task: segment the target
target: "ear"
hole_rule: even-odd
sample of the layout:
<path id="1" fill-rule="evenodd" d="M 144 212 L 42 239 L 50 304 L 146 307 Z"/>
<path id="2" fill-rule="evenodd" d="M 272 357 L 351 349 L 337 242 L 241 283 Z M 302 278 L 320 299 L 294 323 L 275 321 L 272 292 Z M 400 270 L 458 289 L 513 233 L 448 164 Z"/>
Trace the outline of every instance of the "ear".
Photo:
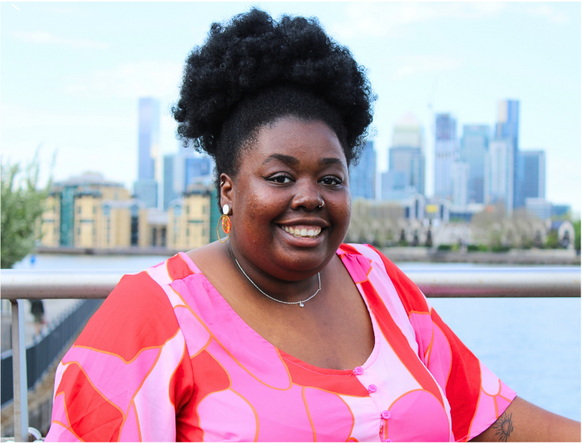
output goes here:
<path id="1" fill-rule="evenodd" d="M 220 193 L 220 202 L 221 210 L 222 212 L 222 207 L 227 203 L 231 209 L 231 215 L 233 212 L 233 203 L 232 198 L 234 191 L 233 180 L 228 174 L 222 173 L 220 177 L 220 183 L 222 184 L 219 191 Z"/>

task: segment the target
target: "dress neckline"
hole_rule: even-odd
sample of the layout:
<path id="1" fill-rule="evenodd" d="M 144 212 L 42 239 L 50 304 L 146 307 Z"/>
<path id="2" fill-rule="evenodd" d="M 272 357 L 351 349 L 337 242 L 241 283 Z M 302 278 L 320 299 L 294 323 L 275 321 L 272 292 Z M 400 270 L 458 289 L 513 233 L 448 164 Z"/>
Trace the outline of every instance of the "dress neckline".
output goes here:
<path id="1" fill-rule="evenodd" d="M 312 372 L 322 375 L 352 375 L 354 369 L 342 369 L 324 368 L 313 365 L 291 355 L 280 349 L 267 340 L 254 329 L 237 313 L 187 254 L 183 252 L 177 253 L 190 267 L 195 273 L 203 278 L 206 287 L 210 296 L 221 305 L 237 325 L 249 330 L 251 335 L 256 339 L 261 341 L 269 346 L 277 352 L 283 359 L 288 361 L 293 364 L 300 366 Z M 355 276 L 343 260 L 343 256 L 347 255 L 345 251 L 338 250 L 336 253 L 356 286 L 360 295 L 366 306 L 369 318 L 371 322 L 374 336 L 374 345 L 370 354 L 364 363 L 358 367 L 365 369 L 369 368 L 376 360 L 379 352 L 381 331 L 360 285 L 356 284 Z"/>

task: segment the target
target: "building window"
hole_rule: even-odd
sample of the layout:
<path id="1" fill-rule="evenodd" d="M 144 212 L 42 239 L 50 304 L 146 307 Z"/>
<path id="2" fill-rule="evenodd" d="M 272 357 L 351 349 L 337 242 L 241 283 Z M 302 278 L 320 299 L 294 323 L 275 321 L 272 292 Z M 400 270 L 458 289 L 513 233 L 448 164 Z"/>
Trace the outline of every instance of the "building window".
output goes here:
<path id="1" fill-rule="evenodd" d="M 107 219 L 106 228 L 106 241 L 108 245 L 110 242 L 110 219 Z"/>
<path id="2" fill-rule="evenodd" d="M 189 205 L 186 205 L 186 214 L 189 215 L 190 213 L 190 209 Z"/>
<path id="3" fill-rule="evenodd" d="M 77 208 L 78 215 L 79 214 L 81 214 L 81 208 L 80 204 Z"/>
<path id="4" fill-rule="evenodd" d="M 97 207 L 95 206 L 93 206 L 93 215 L 95 215 L 97 211 Z"/>

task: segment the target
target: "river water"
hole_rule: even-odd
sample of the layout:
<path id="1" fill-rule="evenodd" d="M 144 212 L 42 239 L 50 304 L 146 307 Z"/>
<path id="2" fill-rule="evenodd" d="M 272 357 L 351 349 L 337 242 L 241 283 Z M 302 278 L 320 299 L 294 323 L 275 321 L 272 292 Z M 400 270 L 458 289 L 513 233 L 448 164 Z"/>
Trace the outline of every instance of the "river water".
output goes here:
<path id="1" fill-rule="evenodd" d="M 441 299 L 430 298 L 430 302 L 442 318 L 481 361 L 524 399 L 553 412 L 580 421 L 581 393 L 581 308 L 580 299 L 553 298 Z M 57 254 L 39 254 L 32 265 L 28 257 L 16 265 L 14 269 L 118 269 L 136 272 L 165 260 L 163 256 L 85 256 Z M 399 263 L 400 269 L 458 269 L 475 266 L 470 264 Z"/>

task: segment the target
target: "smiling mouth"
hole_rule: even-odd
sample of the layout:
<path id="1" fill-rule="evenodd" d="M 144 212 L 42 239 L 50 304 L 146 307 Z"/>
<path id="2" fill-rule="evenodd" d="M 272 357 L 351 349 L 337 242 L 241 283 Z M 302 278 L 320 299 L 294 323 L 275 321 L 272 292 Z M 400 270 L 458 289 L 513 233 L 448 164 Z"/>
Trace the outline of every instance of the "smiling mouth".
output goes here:
<path id="1" fill-rule="evenodd" d="M 299 238 L 314 238 L 318 236 L 321 232 L 323 228 L 316 226 L 312 226 L 308 227 L 304 226 L 295 226 L 297 227 L 289 226 L 280 226 L 284 231 L 295 236 Z"/>

